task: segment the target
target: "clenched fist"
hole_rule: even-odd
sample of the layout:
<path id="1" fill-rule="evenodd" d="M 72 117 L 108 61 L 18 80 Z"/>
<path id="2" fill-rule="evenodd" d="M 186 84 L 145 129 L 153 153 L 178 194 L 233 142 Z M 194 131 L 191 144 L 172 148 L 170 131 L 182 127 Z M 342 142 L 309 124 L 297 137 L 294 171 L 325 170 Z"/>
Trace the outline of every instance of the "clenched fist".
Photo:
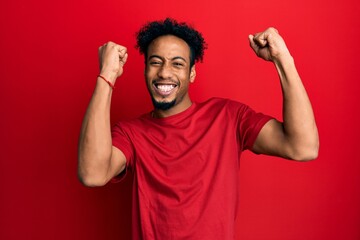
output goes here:
<path id="1" fill-rule="evenodd" d="M 122 75 L 123 71 L 123 67 L 125 64 L 127 60 L 128 56 L 126 47 L 119 45 L 113 42 L 109 42 L 98 48 L 99 49 L 98 53 L 99 57 L 100 69 L 100 74 L 103 76 L 113 84 L 115 84 L 116 79 Z"/>
<path id="2" fill-rule="evenodd" d="M 291 56 L 283 39 L 279 34 L 276 29 L 271 27 L 262 32 L 258 33 L 254 35 L 249 35 L 250 45 L 258 57 L 262 58 L 267 61 L 271 61 L 275 62 L 281 60 L 281 58 L 285 58 Z"/>

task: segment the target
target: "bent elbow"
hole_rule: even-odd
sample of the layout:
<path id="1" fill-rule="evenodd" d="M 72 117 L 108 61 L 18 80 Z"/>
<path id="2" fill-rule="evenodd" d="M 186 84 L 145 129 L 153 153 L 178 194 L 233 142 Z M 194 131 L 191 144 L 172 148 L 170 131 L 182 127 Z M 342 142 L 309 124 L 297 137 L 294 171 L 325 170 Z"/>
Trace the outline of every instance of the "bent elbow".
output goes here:
<path id="1" fill-rule="evenodd" d="M 311 155 L 309 155 L 309 159 L 307 160 L 314 160 L 318 158 L 319 152 L 319 148 L 317 145 L 316 149 L 314 149 L 311 153 Z"/>
<path id="2" fill-rule="evenodd" d="M 107 182 L 107 177 L 106 173 L 107 166 L 102 163 L 107 161 L 101 160 L 105 158 L 96 157 L 92 156 L 93 157 L 87 157 L 83 155 L 79 155 L 78 160 L 78 178 L 79 180 L 84 186 L 89 187 L 100 187 L 106 185 L 108 181 Z"/>
<path id="3" fill-rule="evenodd" d="M 79 174 L 78 173 L 78 178 L 79 180 L 84 186 L 89 187 L 100 187 L 106 185 L 107 182 L 102 180 L 98 178 L 90 177 Z"/>
<path id="4" fill-rule="evenodd" d="M 318 158 L 319 150 L 319 146 L 317 143 L 316 146 L 314 146 L 310 147 L 295 151 L 295 152 L 291 157 L 292 160 L 304 162 L 310 161 L 314 160 Z"/>
<path id="5" fill-rule="evenodd" d="M 311 161 L 317 159 L 318 155 L 318 153 L 316 152 L 311 152 L 313 153 L 308 152 L 308 153 L 296 156 L 297 157 L 292 158 L 292 160 L 303 162 L 306 162 Z"/>
<path id="6" fill-rule="evenodd" d="M 78 178 L 79 180 L 84 186 L 89 187 L 100 187 L 106 185 L 107 182 L 104 177 L 103 177 L 97 172 L 91 171 L 91 169 L 86 168 L 83 166 L 79 165 L 78 170 Z"/>

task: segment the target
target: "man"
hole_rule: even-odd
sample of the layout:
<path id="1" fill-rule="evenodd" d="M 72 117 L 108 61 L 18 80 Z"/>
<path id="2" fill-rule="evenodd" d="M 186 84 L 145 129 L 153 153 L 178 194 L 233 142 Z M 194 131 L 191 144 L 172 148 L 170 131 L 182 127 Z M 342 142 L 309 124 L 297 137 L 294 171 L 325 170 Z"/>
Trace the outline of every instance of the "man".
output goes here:
<path id="1" fill-rule="evenodd" d="M 111 42 L 99 47 L 99 54 L 101 69 L 94 93 L 85 116 L 81 133 L 79 148 L 79 178 L 87 186 L 102 186 L 111 180 L 118 181 L 123 177 L 128 169 L 134 171 L 133 210 L 133 239 L 234 239 L 234 228 L 239 194 L 238 190 L 239 158 L 243 150 L 248 149 L 259 154 L 268 154 L 301 161 L 317 158 L 319 143 L 317 129 L 310 102 L 295 67 L 293 59 L 277 30 L 273 27 L 249 37 L 250 45 L 259 57 L 274 63 L 279 74 L 283 95 L 283 122 L 255 112 L 244 104 L 225 99 L 214 98 L 202 103 L 192 102 L 187 90 L 196 77 L 195 62 L 202 60 L 205 47 L 205 42 L 201 34 L 184 23 L 178 23 L 170 18 L 163 21 L 149 23 L 140 30 L 137 37 L 138 48 L 145 57 L 145 79 L 154 106 L 154 110 L 135 119 L 119 122 L 111 131 L 110 122 L 110 106 L 112 90 L 117 78 L 121 76 L 128 57 L 126 48 Z"/>

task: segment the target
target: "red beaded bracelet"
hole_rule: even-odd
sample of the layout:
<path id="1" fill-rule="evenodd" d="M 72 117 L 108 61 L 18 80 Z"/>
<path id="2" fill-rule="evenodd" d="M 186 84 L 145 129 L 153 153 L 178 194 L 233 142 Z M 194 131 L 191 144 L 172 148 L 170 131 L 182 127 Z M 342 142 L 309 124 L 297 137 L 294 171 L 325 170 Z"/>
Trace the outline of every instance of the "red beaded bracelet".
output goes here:
<path id="1" fill-rule="evenodd" d="M 114 84 L 109 81 L 104 77 L 102 75 L 98 75 L 98 77 L 102 79 L 109 84 L 109 85 L 113 90 L 115 88 Z"/>

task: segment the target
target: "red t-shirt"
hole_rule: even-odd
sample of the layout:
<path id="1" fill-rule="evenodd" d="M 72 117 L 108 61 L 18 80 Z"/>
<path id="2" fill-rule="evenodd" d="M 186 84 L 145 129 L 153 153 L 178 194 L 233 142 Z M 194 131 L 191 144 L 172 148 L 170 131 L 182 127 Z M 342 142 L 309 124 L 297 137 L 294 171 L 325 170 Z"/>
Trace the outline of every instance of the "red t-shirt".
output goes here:
<path id="1" fill-rule="evenodd" d="M 133 239 L 152 239 L 163 240 L 180 239 L 219 240 L 234 239 L 234 225 L 236 217 L 239 194 L 239 159 L 242 151 L 251 148 L 259 132 L 265 123 L 271 118 L 260 113 L 256 113 L 246 105 L 226 99 L 213 98 L 203 103 L 194 103 L 186 110 L 178 114 L 166 118 L 156 119 L 147 114 L 133 120 L 120 122 L 112 129 L 113 145 L 123 152 L 127 160 L 126 169 L 133 171 L 134 176 L 133 193 Z M 112 180 L 117 181 L 123 177 L 124 173 Z"/>

